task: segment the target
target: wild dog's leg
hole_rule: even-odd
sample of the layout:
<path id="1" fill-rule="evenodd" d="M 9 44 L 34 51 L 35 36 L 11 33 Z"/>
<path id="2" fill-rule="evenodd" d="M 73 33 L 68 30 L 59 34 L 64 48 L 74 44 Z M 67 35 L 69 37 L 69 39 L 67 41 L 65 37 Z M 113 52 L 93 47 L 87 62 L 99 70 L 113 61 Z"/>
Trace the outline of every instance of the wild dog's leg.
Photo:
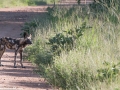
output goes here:
<path id="1" fill-rule="evenodd" d="M 5 45 L 0 45 L 0 66 L 4 66 L 1 64 L 1 58 L 5 51 Z"/>
<path id="2" fill-rule="evenodd" d="M 15 51 L 15 55 L 14 60 L 14 68 L 18 68 L 16 66 L 16 61 L 17 53 L 18 53 L 16 49 Z"/>
<path id="3" fill-rule="evenodd" d="M 23 59 L 22 56 L 23 58 L 23 51 L 21 51 L 23 50 L 19 51 L 20 55 L 20 63 L 22 68 L 25 68 L 22 63 Z"/>

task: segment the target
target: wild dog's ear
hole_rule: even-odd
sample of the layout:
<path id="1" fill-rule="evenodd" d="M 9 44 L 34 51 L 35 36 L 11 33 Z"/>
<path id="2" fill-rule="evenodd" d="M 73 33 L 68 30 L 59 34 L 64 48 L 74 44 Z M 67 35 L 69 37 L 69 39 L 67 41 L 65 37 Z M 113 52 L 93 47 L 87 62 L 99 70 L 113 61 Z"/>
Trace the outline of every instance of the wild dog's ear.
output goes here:
<path id="1" fill-rule="evenodd" d="M 33 36 L 30 34 L 29 37 L 30 38 Z"/>
<path id="2" fill-rule="evenodd" d="M 26 32 L 24 32 L 23 35 L 24 38 L 28 37 L 28 33 Z"/>

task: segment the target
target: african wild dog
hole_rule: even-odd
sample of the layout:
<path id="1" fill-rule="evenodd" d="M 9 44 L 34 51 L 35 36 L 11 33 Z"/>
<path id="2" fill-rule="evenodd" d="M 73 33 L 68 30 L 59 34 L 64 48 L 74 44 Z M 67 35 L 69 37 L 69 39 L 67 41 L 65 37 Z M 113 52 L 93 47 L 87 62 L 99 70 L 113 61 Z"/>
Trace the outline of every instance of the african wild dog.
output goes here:
<path id="1" fill-rule="evenodd" d="M 6 48 L 15 50 L 14 64 L 14 68 L 16 68 L 16 59 L 18 51 L 20 54 L 20 63 L 22 68 L 24 68 L 23 64 L 22 63 L 22 54 L 24 49 L 27 45 L 32 44 L 31 39 L 31 35 L 28 35 L 25 31 L 23 34 L 24 38 L 15 38 L 17 39 L 6 37 L 0 38 L 0 66 L 2 66 L 1 62 L 1 58 L 4 53 L 6 49 Z"/>

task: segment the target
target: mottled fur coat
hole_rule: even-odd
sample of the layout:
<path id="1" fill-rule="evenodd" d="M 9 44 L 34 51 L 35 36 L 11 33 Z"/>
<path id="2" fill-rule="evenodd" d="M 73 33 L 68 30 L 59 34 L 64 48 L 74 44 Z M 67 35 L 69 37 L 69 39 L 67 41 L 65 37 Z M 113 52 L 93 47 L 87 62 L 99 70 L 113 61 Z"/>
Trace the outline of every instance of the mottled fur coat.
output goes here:
<path id="1" fill-rule="evenodd" d="M 8 37 L 4 37 L 0 38 L 0 66 L 4 66 L 1 64 L 1 58 L 3 55 L 6 49 L 11 49 L 15 50 L 14 64 L 14 68 L 16 68 L 16 59 L 18 51 L 20 54 L 20 63 L 22 68 L 24 68 L 23 64 L 22 63 L 22 59 L 23 55 L 22 54 L 24 49 L 27 45 L 32 44 L 31 39 L 31 35 L 28 35 L 26 32 L 23 34 L 24 38 L 16 38 L 16 39 Z"/>

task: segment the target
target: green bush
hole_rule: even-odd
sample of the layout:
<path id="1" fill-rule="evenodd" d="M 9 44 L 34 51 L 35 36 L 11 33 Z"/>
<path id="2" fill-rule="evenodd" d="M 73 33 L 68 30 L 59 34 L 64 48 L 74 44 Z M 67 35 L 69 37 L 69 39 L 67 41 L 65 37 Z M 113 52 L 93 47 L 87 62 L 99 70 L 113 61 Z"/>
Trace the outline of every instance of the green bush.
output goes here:
<path id="1" fill-rule="evenodd" d="M 56 34 L 56 36 L 52 38 L 49 39 L 49 43 L 47 44 L 51 45 L 51 49 L 53 53 L 54 51 L 57 55 L 58 54 L 62 51 L 60 50 L 68 50 L 72 48 L 73 46 L 73 41 L 72 37 L 64 36 L 64 34 L 59 33 L 61 34 Z"/>
<path id="2" fill-rule="evenodd" d="M 83 34 L 86 29 L 90 28 L 89 26 L 88 28 L 85 21 L 84 23 L 82 23 L 81 27 L 77 28 L 74 29 L 76 30 L 72 30 L 72 29 L 64 31 L 64 32 L 62 33 L 59 33 L 54 36 L 55 37 L 49 38 L 49 40 L 48 44 L 51 45 L 51 49 L 53 53 L 54 51 L 54 54 L 58 54 L 59 55 L 62 50 L 67 50 L 68 51 L 73 49 L 75 45 L 76 39 L 80 38 Z M 65 33 L 64 35 L 64 33 L 65 32 Z"/>

